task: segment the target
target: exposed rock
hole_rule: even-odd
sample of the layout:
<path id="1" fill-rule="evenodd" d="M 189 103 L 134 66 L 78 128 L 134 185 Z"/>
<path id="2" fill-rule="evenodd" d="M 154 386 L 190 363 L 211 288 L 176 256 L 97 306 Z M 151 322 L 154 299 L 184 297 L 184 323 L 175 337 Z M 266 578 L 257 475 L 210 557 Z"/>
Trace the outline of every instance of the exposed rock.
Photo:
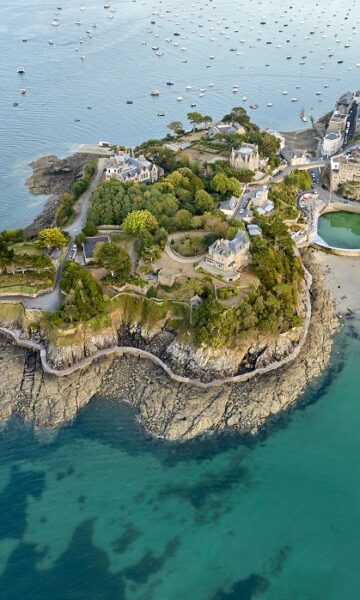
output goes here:
<path id="1" fill-rule="evenodd" d="M 43 157 L 29 164 L 33 170 L 33 174 L 27 179 L 26 184 L 31 192 L 36 195 L 51 195 L 46 202 L 40 214 L 35 219 L 32 224 L 25 229 L 26 234 L 31 236 L 35 235 L 42 229 L 53 225 L 57 206 L 61 197 L 65 192 L 69 192 L 73 183 L 82 175 L 83 169 L 85 164 L 94 159 L 94 155 L 80 154 L 76 153 L 68 157 L 61 159 L 53 155 Z"/>
<path id="2" fill-rule="evenodd" d="M 149 361 L 132 357 L 108 358 L 68 377 L 58 378 L 43 374 L 33 353 L 24 352 L 4 340 L 0 345 L 0 417 L 5 418 L 16 411 L 42 426 L 56 426 L 73 418 L 78 410 L 87 403 L 94 394 L 126 400 L 138 407 L 144 425 L 154 434 L 175 440 L 188 439 L 207 431 L 231 428 L 254 434 L 276 415 L 294 405 L 306 386 L 322 372 L 328 363 L 332 346 L 333 336 L 339 324 L 335 316 L 333 297 L 326 286 L 321 268 L 313 263 L 310 251 L 304 257 L 304 262 L 313 275 L 312 297 L 313 307 L 312 320 L 306 342 L 298 358 L 284 367 L 242 383 L 220 386 L 203 390 L 193 385 L 174 382 L 158 367 Z M 286 343 L 293 343 L 291 332 Z M 93 344 L 99 343 L 94 335 Z"/>

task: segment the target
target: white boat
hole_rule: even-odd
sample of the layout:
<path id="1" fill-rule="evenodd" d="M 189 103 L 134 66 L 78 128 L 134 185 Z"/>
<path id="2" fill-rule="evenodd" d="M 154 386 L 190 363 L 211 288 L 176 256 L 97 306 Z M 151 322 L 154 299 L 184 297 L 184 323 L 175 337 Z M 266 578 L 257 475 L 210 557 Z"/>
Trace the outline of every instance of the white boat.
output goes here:
<path id="1" fill-rule="evenodd" d="M 20 91 L 21 94 L 24 95 L 25 95 L 27 90 L 25 89 L 27 88 L 22 88 Z"/>
<path id="2" fill-rule="evenodd" d="M 287 95 L 288 95 L 288 93 L 285 89 L 282 93 L 284 96 Z"/>
<path id="3" fill-rule="evenodd" d="M 50 44 L 48 45 L 52 45 L 55 43 L 51 40 L 50 39 L 48 43 Z"/>
<path id="4" fill-rule="evenodd" d="M 188 91 L 192 89 L 192 86 L 191 85 L 187 85 L 185 89 Z"/>
<path id="5" fill-rule="evenodd" d="M 293 97 L 291 100 L 291 102 L 298 102 L 298 98 L 297 97 Z"/>
<path id="6" fill-rule="evenodd" d="M 55 20 L 54 19 L 51 23 L 51 25 L 55 27 L 59 26 L 59 22 Z"/>
<path id="7" fill-rule="evenodd" d="M 152 90 L 150 95 L 154 97 L 159 96 L 160 96 L 160 92 L 157 90 Z"/>
<path id="8" fill-rule="evenodd" d="M 23 67 L 18 67 L 17 69 L 17 73 L 20 74 L 24 74 L 25 72 L 25 68 Z"/>
<path id="9" fill-rule="evenodd" d="M 267 107 L 273 107 L 273 105 L 270 101 L 268 104 L 267 102 Z"/>
<path id="10" fill-rule="evenodd" d="M 247 101 L 247 97 L 245 95 L 242 99 L 243 102 Z"/>
<path id="11" fill-rule="evenodd" d="M 179 96 L 175 99 L 178 101 L 183 101 L 183 97 L 181 96 Z"/>

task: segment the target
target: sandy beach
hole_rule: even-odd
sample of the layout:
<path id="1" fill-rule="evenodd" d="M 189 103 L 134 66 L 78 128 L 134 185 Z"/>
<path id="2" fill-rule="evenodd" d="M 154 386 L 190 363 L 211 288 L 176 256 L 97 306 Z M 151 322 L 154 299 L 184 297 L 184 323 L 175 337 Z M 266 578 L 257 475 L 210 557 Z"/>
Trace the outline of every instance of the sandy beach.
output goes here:
<path id="1" fill-rule="evenodd" d="M 313 251 L 317 262 L 324 268 L 327 282 L 335 298 L 338 314 L 345 314 L 350 311 L 360 314 L 360 257 L 350 257 L 338 256 L 318 251 Z"/>

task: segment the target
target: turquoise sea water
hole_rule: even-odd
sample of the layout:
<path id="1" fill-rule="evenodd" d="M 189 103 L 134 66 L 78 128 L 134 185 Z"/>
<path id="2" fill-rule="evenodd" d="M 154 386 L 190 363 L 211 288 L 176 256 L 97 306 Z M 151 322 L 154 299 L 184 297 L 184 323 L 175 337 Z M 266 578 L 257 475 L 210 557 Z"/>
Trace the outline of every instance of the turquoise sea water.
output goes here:
<path id="1" fill-rule="evenodd" d="M 0 597 L 9 600 L 123 600 L 248 600 L 254 598 L 269 600 L 354 600 L 358 599 L 360 536 L 358 506 L 360 490 L 360 424 L 358 355 L 360 322 L 348 321 L 338 337 L 331 364 L 324 376 L 305 395 L 302 409 L 287 415 L 263 437 L 252 441 L 228 434 L 181 444 L 173 444 L 149 438 L 137 423 L 131 407 L 103 399 L 96 400 L 80 412 L 72 426 L 54 432 L 37 431 L 15 419 L 6 424 L 0 438 Z"/>
<path id="2" fill-rule="evenodd" d="M 209 600 L 358 600 L 360 533 L 358 503 L 360 491 L 359 322 L 349 321 L 338 336 L 331 364 L 319 382 L 306 392 L 302 409 L 287 415 L 258 440 L 245 440 L 230 434 L 210 437 L 179 445 L 151 439 L 137 422 L 131 407 L 99 398 L 82 411 L 71 426 L 55 431 L 40 431 L 14 417 L 0 431 L 0 598 L 8 600 Z M 0 7 L 0 63 L 1 67 L 0 122 L 0 228 L 27 224 L 40 209 L 44 199 L 29 196 L 24 186 L 30 159 L 49 153 L 64 155 L 81 143 L 107 139 L 129 145 L 166 132 L 166 124 L 176 118 L 184 119 L 194 101 L 198 110 L 218 118 L 247 96 L 246 105 L 256 101 L 261 107 L 251 115 L 261 125 L 284 129 L 303 128 L 297 112 L 303 108 L 317 116 L 329 110 L 342 91 L 358 88 L 358 47 L 359 7 L 355 2 L 295 0 L 282 6 L 269 0 L 200 2 L 188 0 L 153 3 L 114 1 L 117 11 L 110 20 L 101 0 L 2 0 Z M 59 28 L 50 26 L 57 6 L 62 6 Z M 165 54 L 158 58 L 150 47 L 158 45 Z M 27 68 L 23 78 L 15 73 L 18 65 Z M 150 98 L 151 89 L 160 89 L 160 98 Z M 239 85 L 239 94 L 232 94 L 232 85 Z M 161 110 L 167 114 L 164 120 L 156 116 Z M 174 80 L 174 87 L 165 86 L 168 79 Z M 200 86 L 207 90 L 200 99 Z M 25 97 L 18 91 L 27 88 Z"/>
<path id="3" fill-rule="evenodd" d="M 360 214 L 339 211 L 323 215 L 319 218 L 318 227 L 318 232 L 325 242 L 331 246 L 340 248 L 351 249 L 356 249 L 360 248 Z"/>

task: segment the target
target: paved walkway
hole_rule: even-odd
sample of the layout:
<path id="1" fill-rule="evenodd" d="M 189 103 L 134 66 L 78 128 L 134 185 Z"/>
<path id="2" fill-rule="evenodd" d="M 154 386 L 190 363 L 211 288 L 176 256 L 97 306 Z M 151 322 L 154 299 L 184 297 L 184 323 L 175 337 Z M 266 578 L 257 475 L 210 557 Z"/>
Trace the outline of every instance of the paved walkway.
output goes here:
<path id="1" fill-rule="evenodd" d="M 7 296 L 0 297 L 0 302 L 18 301 L 23 303 L 26 308 L 43 310 L 51 312 L 55 312 L 61 304 L 61 288 L 60 286 L 62 267 L 60 267 L 57 272 L 54 288 L 51 292 L 41 294 L 35 298 L 30 298 L 26 296 L 19 295 Z M 87 215 L 92 195 L 102 176 L 104 168 L 104 158 L 100 158 L 98 162 L 97 171 L 88 189 L 84 192 L 80 207 L 80 212 L 71 225 L 63 229 L 70 235 L 70 241 L 67 253 L 67 258 L 72 252 L 72 248 L 75 238 L 85 225 L 87 219 Z"/>
<path id="2" fill-rule="evenodd" d="M 191 264 L 202 260 L 205 258 L 206 254 L 197 255 L 192 257 L 185 257 L 181 255 L 174 251 L 171 244 L 172 240 L 176 241 L 186 236 L 193 237 L 197 237 L 204 236 L 204 231 L 186 231 L 182 232 L 177 232 L 170 235 L 167 242 L 165 247 L 165 251 L 169 258 L 175 262 L 182 264 Z"/>
<path id="3" fill-rule="evenodd" d="M 168 365 L 155 355 L 147 351 L 131 347 L 116 346 L 108 349 L 99 350 L 91 356 L 85 358 L 68 368 L 60 370 L 52 368 L 47 359 L 47 352 L 43 345 L 33 341 L 20 338 L 21 332 L 18 330 L 11 330 L 4 327 L 0 327 L 0 332 L 11 337 L 18 346 L 38 351 L 40 355 L 43 370 L 47 373 L 59 377 L 65 377 L 79 370 L 86 368 L 94 362 L 104 357 L 116 355 L 121 356 L 125 354 L 140 358 L 144 358 L 150 360 L 155 364 L 163 369 L 171 379 L 179 383 L 191 384 L 203 389 L 207 389 L 227 384 L 231 384 L 249 381 L 259 375 L 269 373 L 290 363 L 298 356 L 305 343 L 309 329 L 312 311 L 311 308 L 310 289 L 312 281 L 312 276 L 305 268 L 306 284 L 306 303 L 307 307 L 304 322 L 303 334 L 298 344 L 291 354 L 281 360 L 269 365 L 244 374 L 218 379 L 205 383 L 197 379 L 181 376 L 173 372 Z"/>

